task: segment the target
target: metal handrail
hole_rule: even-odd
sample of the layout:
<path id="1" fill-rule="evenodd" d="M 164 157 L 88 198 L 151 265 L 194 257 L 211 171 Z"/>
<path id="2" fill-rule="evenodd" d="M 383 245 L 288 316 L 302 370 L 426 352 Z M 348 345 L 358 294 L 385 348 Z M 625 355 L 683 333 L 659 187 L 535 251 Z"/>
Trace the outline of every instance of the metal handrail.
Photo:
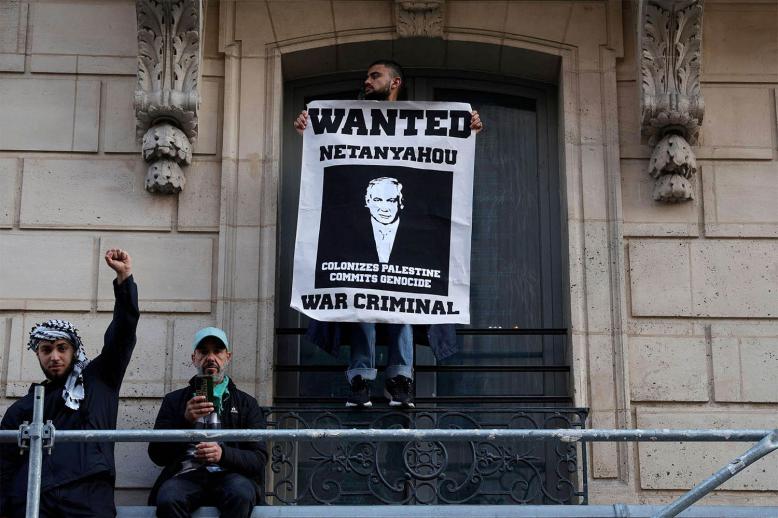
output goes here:
<path id="1" fill-rule="evenodd" d="M 293 429 L 271 430 L 266 429 L 232 430 L 192 430 L 188 429 L 170 430 L 134 429 L 130 430 L 57 430 L 55 434 L 56 442 L 150 442 L 233 441 L 289 440 L 308 441 L 332 439 L 345 440 L 369 440 L 377 442 L 435 441 L 488 441 L 501 439 L 508 440 L 543 441 L 555 440 L 563 442 L 673 442 L 684 441 L 707 442 L 757 442 L 774 431 L 767 429 L 730 429 L 716 430 L 694 429 L 522 429 Z M 18 442 L 19 431 L 0 431 L 0 442 Z"/>
<path id="2" fill-rule="evenodd" d="M 753 463 L 778 448 L 778 430 L 760 429 L 735 430 L 691 429 L 543 429 L 339 429 L 233 430 L 55 430 L 51 423 L 43 424 L 43 386 L 36 386 L 34 396 L 33 423 L 22 425 L 18 431 L 0 431 L 0 443 L 18 442 L 22 448 L 30 448 L 26 518 L 38 518 L 43 449 L 54 447 L 55 440 L 63 442 L 149 442 L 236 441 L 284 440 L 312 441 L 330 439 L 349 440 L 370 440 L 375 442 L 492 440 L 505 439 L 539 441 L 581 442 L 667 442 L 684 441 L 707 442 L 747 442 L 760 441 L 755 446 L 678 499 L 655 514 L 653 518 L 672 518 Z"/>

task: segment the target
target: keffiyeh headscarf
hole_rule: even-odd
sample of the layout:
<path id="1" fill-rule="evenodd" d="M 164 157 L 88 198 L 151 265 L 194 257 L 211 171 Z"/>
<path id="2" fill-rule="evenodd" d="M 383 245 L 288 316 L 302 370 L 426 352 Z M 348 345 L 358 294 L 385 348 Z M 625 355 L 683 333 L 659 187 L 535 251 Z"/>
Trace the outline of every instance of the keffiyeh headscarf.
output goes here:
<path id="1" fill-rule="evenodd" d="M 52 319 L 36 325 L 31 329 L 28 349 L 37 352 L 38 347 L 41 340 L 52 341 L 59 339 L 64 339 L 69 341 L 75 349 L 74 366 L 65 383 L 62 395 L 67 407 L 77 411 L 85 395 L 82 371 L 89 363 L 82 341 L 75 326 L 68 321 Z"/>

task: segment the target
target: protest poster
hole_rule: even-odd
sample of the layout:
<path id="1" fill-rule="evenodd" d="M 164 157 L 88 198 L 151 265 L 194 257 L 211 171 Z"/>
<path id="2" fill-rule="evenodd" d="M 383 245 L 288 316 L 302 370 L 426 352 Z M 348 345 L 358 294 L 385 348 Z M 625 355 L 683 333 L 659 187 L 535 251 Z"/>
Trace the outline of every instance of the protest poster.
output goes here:
<path id="1" fill-rule="evenodd" d="M 291 307 L 319 321 L 404 323 L 415 324 L 469 323 L 470 252 L 475 134 L 470 131 L 471 108 L 469 104 L 432 102 L 318 101 L 308 104 L 309 121 L 304 133 L 301 181 L 291 301 Z"/>

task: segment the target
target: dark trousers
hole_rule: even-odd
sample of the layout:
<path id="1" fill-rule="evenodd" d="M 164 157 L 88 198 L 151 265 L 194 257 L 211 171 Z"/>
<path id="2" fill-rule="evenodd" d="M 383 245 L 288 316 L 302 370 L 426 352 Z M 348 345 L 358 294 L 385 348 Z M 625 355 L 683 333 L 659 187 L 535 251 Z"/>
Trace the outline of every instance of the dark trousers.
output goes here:
<path id="1" fill-rule="evenodd" d="M 256 491 L 254 483 L 248 478 L 240 474 L 229 472 L 220 472 L 212 473 L 202 469 L 170 478 L 162 484 L 157 495 L 157 518 L 189 518 L 196 509 L 202 506 L 214 506 L 218 508 L 221 516 L 233 518 L 249 518 L 256 503 Z"/>
<path id="2" fill-rule="evenodd" d="M 100 475 L 76 481 L 41 492 L 39 518 L 114 518 L 116 514 L 113 483 L 108 476 Z M 10 518 L 25 518 L 26 500 L 14 500 Z"/>

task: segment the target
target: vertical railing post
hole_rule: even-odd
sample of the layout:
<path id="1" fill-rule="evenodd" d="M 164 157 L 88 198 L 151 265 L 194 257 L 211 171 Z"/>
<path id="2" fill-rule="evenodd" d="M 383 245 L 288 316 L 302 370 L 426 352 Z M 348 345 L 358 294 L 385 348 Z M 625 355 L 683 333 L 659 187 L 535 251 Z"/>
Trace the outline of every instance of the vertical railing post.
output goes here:
<path id="1" fill-rule="evenodd" d="M 41 484 L 43 437 L 43 421 L 44 387 L 40 385 L 36 385 L 34 391 L 34 397 L 33 418 L 29 428 L 29 454 L 28 485 L 26 507 L 26 518 L 38 518 L 39 514 L 39 508 Z"/>

